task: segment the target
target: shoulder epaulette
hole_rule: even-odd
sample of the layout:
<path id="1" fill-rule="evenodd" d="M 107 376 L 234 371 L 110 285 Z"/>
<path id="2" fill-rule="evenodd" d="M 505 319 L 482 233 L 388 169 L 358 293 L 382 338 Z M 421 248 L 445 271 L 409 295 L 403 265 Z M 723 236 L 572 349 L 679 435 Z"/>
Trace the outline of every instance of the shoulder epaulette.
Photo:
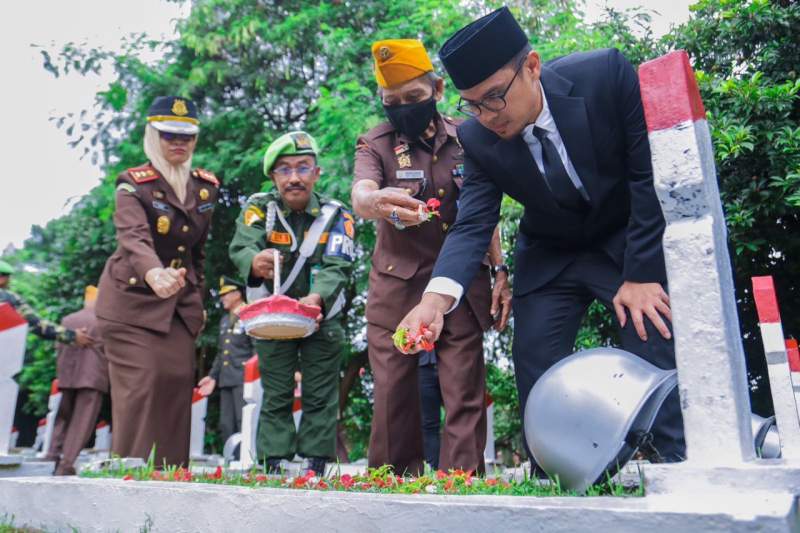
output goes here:
<path id="1" fill-rule="evenodd" d="M 256 201 L 270 196 L 270 193 L 264 192 L 259 192 L 253 194 L 248 197 L 245 203 L 248 204 L 254 201 Z"/>
<path id="2" fill-rule="evenodd" d="M 197 168 L 192 171 L 192 175 L 196 177 L 212 183 L 215 187 L 219 187 L 220 183 L 214 174 L 204 169 L 200 168 Z"/>
<path id="3" fill-rule="evenodd" d="M 155 180 L 159 178 L 159 174 L 154 168 L 149 165 L 144 165 L 139 167 L 135 167 L 127 169 L 128 173 L 137 184 Z"/>

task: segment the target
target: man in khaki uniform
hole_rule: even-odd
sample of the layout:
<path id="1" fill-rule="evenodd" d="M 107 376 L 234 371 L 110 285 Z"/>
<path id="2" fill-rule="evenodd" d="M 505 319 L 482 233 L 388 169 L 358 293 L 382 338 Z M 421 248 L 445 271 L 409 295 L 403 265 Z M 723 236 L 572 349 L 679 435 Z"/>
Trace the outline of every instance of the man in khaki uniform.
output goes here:
<path id="1" fill-rule="evenodd" d="M 438 113 L 435 103 L 443 97 L 444 81 L 433 73 L 433 68 L 421 41 L 405 39 L 375 42 L 372 48 L 376 76 L 388 121 L 375 127 L 357 140 L 352 196 L 355 214 L 377 221 L 377 242 L 372 258 L 367 309 L 369 357 L 375 380 L 373 421 L 369 450 L 369 466 L 393 465 L 396 471 L 419 472 L 424 464 L 418 380 L 418 357 L 401 354 L 393 345 L 392 336 L 397 324 L 421 297 L 450 226 L 455 222 L 463 176 L 463 153 L 456 135 L 456 122 Z M 482 470 L 486 431 L 484 392 L 483 332 L 490 327 L 496 314 L 496 327 L 504 328 L 511 308 L 506 269 L 503 264 L 498 231 L 489 250 L 472 251 L 486 260 L 482 270 L 467 292 L 466 302 L 455 309 L 446 322 L 444 333 L 436 346 L 436 361 L 446 418 L 439 460 L 441 469 Z M 437 215 L 428 220 L 419 216 L 419 209 L 433 198 L 441 202 Z M 490 285 L 490 267 L 496 267 L 494 293 Z"/>
<path id="2" fill-rule="evenodd" d="M 259 358 L 264 394 L 259 428 L 258 455 L 265 458 L 270 471 L 278 471 L 281 458 L 290 459 L 296 454 L 308 459 L 308 469 L 323 473 L 327 461 L 335 457 L 339 367 L 344 338 L 342 309 L 345 303 L 345 290 L 351 272 L 355 238 L 353 217 L 339 202 L 320 196 L 312 190 L 321 173 L 317 163 L 319 148 L 314 138 L 304 132 L 290 132 L 274 141 L 267 150 L 264 159 L 264 172 L 274 183 L 276 191 L 251 195 L 237 222 L 237 230 L 229 248 L 230 257 L 249 286 L 248 301 L 269 295 L 274 275 L 273 252 L 279 250 L 282 263 L 282 294 L 321 308 L 319 330 L 304 339 L 280 341 L 256 340 L 255 345 Z M 303 413 L 299 429 L 296 432 L 292 414 L 294 374 L 299 367 L 303 377 L 302 399 Z"/>
<path id="3" fill-rule="evenodd" d="M 92 434 L 105 395 L 109 389 L 108 365 L 101 344 L 96 343 L 89 347 L 81 347 L 62 344 L 58 345 L 57 373 L 58 385 L 62 397 L 56 420 L 51 446 L 48 455 L 57 462 L 55 475 L 75 475 L 74 462 Z M 90 337 L 99 339 L 94 308 L 97 295 L 97 287 L 87 286 L 85 291 L 84 306 L 80 311 L 67 315 L 62 322 L 63 326 L 72 329 L 86 328 Z"/>

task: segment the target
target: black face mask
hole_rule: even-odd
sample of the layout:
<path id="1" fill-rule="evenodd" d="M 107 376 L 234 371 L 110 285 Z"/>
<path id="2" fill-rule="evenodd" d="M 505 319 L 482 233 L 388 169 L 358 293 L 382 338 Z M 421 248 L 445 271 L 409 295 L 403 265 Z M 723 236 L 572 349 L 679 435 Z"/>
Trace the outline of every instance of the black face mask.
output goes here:
<path id="1" fill-rule="evenodd" d="M 384 105 L 384 110 L 387 117 L 392 124 L 397 130 L 413 140 L 419 138 L 427 128 L 434 117 L 436 110 L 436 101 L 433 96 L 430 99 L 420 102 L 408 104 L 394 105 L 390 106 Z"/>

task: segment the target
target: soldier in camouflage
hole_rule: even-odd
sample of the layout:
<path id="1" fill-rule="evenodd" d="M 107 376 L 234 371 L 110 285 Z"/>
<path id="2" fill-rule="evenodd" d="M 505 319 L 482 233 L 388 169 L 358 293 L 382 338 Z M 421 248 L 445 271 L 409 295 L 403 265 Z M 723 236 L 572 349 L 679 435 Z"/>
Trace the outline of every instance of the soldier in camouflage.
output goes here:
<path id="1" fill-rule="evenodd" d="M 229 247 L 230 257 L 248 286 L 248 301 L 268 296 L 274 274 L 273 250 L 279 250 L 282 266 L 282 293 L 303 303 L 320 307 L 319 329 L 308 338 L 285 341 L 255 341 L 265 393 L 259 425 L 258 454 L 266 460 L 268 470 L 278 471 L 281 458 L 291 459 L 295 453 L 308 459 L 308 468 L 322 474 L 326 461 L 335 457 L 339 367 L 344 338 L 342 309 L 345 303 L 345 289 L 351 272 L 354 247 L 354 218 L 339 202 L 320 196 L 312 190 L 321 173 L 317 164 L 318 144 L 305 132 L 289 132 L 271 144 L 264 157 L 264 172 L 274 183 L 276 191 L 255 194 L 249 198 L 237 222 L 236 233 Z M 296 433 L 292 413 L 294 372 L 299 369 L 303 376 L 302 402 L 303 414 L 299 428 Z M 314 249 L 301 247 L 305 239 L 314 239 Z"/>
<path id="2" fill-rule="evenodd" d="M 85 327 L 73 330 L 40 318 L 36 312 L 20 297 L 8 289 L 10 278 L 14 271 L 13 267 L 5 261 L 0 260 L 0 304 L 8 303 L 27 321 L 31 332 L 44 339 L 51 340 L 56 340 L 64 344 L 73 344 L 83 347 L 91 346 L 93 342 Z"/>

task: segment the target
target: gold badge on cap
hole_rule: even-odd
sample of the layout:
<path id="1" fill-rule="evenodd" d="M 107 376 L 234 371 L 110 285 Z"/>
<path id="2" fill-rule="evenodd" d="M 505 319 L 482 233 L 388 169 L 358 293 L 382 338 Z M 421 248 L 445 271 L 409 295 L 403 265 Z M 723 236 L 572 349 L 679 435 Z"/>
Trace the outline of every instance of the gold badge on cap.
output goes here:
<path id="1" fill-rule="evenodd" d="M 311 148 L 311 142 L 308 136 L 302 133 L 300 133 L 293 136 L 294 143 L 297 150 L 306 150 Z"/>
<path id="2" fill-rule="evenodd" d="M 185 101 L 181 99 L 175 99 L 173 105 L 171 109 L 174 114 L 180 116 L 188 114 L 188 110 Z"/>
<path id="3" fill-rule="evenodd" d="M 388 46 L 381 46 L 379 50 L 380 59 L 385 60 L 389 59 L 391 52 Z"/>
<path id="4" fill-rule="evenodd" d="M 206 188 L 202 188 L 199 192 L 199 195 L 200 199 L 204 201 L 208 199 L 209 197 L 209 192 Z"/>
<path id="5" fill-rule="evenodd" d="M 171 223 L 169 217 L 163 215 L 158 217 L 156 227 L 158 234 L 164 235 L 168 233 L 170 228 Z"/>

